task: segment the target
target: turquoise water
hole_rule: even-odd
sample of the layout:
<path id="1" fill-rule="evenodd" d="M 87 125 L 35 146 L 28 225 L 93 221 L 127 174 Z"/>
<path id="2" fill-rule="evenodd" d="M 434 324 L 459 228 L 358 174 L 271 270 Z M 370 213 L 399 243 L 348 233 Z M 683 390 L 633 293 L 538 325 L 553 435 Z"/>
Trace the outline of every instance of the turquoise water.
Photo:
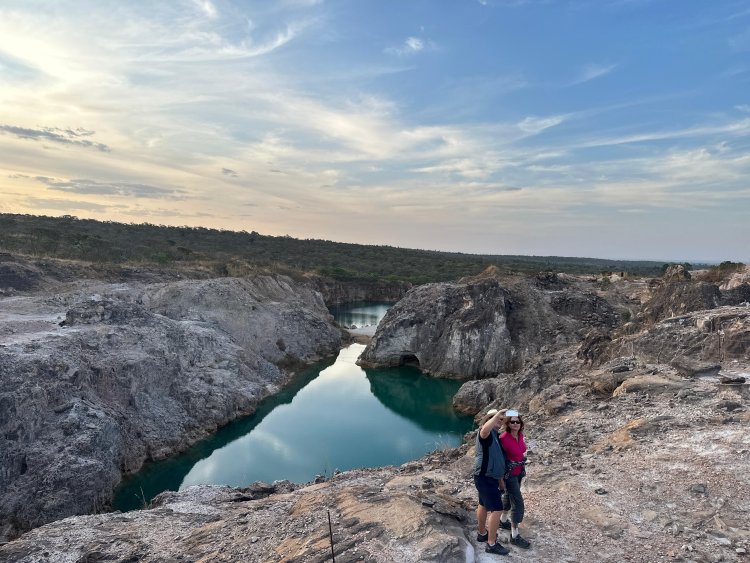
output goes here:
<path id="1" fill-rule="evenodd" d="M 302 374 L 280 394 L 263 402 L 255 413 L 229 425 L 183 454 L 163 461 L 147 464 L 140 472 L 124 481 L 116 493 L 113 506 L 121 511 L 137 508 L 163 490 L 175 490 L 202 483 L 245 486 L 253 482 L 286 479 L 299 483 L 311 481 L 318 474 L 330 476 L 335 470 L 400 464 L 436 449 L 458 445 L 464 434 L 471 428 L 472 418 L 454 413 L 450 400 L 460 386 L 460 382 L 428 378 L 412 367 L 371 370 L 363 370 L 354 363 L 365 347 L 360 344 L 353 344 L 341 350 L 335 361 L 317 365 Z M 350 325 L 374 324 L 360 321 L 371 313 L 365 310 L 352 313 L 364 316 L 341 321 Z M 384 314 L 381 304 L 373 304 L 373 308 Z"/>

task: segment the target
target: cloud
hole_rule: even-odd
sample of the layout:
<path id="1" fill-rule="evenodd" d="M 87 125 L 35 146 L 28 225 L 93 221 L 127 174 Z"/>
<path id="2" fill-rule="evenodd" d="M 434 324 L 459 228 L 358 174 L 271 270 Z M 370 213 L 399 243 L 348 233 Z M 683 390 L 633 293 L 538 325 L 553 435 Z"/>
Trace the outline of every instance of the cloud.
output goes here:
<path id="1" fill-rule="evenodd" d="M 568 115 L 563 114 L 554 116 L 544 117 L 529 116 L 517 124 L 517 127 L 524 132 L 532 135 L 536 135 L 549 128 L 559 125 L 568 119 Z"/>
<path id="2" fill-rule="evenodd" d="M 726 110 L 726 100 L 716 99 L 698 108 L 699 88 L 634 100 L 635 91 L 602 92 L 594 109 L 579 90 L 558 91 L 555 99 L 540 97 L 544 84 L 528 84 L 524 76 L 537 76 L 536 68 L 514 65 L 449 68 L 416 84 L 397 73 L 416 69 L 421 57 L 437 48 L 421 29 L 384 39 L 389 55 L 356 48 L 362 22 L 336 18 L 351 11 L 303 0 L 262 3 L 188 0 L 151 7 L 138 2 L 49 3 L 49 9 L 35 10 L 18 0 L 13 11 L 0 7 L 2 105 L 7 125 L 0 125 L 0 175 L 24 174 L 2 181 L 7 207 L 18 205 L 9 193 L 48 195 L 61 213 L 89 204 L 90 216 L 126 221 L 145 216 L 169 225 L 193 217 L 195 224 L 224 228 L 252 228 L 264 233 L 415 246 L 453 244 L 456 250 L 473 248 L 465 234 L 476 227 L 495 241 L 555 235 L 554 230 L 529 232 L 528 225 L 540 217 L 571 232 L 579 224 L 604 223 L 608 211 L 636 210 L 671 213 L 700 205 L 726 207 L 729 216 L 747 202 L 749 107 L 740 96 L 728 106 L 735 120 L 716 121 Z M 617 55 L 602 50 L 592 64 L 575 66 L 557 86 L 584 83 L 618 71 Z M 470 14 L 485 17 L 498 6 L 543 5 L 545 0 L 517 1 L 485 0 L 486 8 L 473 3 Z M 71 114 L 82 129 L 37 125 L 70 123 Z M 738 62 L 726 58 L 713 66 L 716 73 Z M 78 148 L 82 150 L 40 150 L 42 145 Z M 666 96 L 683 96 L 684 104 L 671 104 Z M 721 41 L 746 28 L 738 23 Z M 96 203 L 66 202 L 62 198 L 89 199 Z M 128 205 L 121 212 L 112 203 Z"/>
<path id="3" fill-rule="evenodd" d="M 425 50 L 434 48 L 434 43 L 412 36 L 409 36 L 403 43 L 403 44 L 397 47 L 389 47 L 385 49 L 385 53 L 400 56 L 408 56 Z"/>
<path id="4" fill-rule="evenodd" d="M 34 179 L 44 184 L 51 189 L 64 192 L 91 195 L 101 195 L 148 198 L 176 198 L 183 192 L 182 190 L 165 188 L 144 184 L 128 182 L 100 182 L 88 179 L 81 179 L 61 180 L 37 175 Z"/>
<path id="5" fill-rule="evenodd" d="M 210 19 L 214 19 L 218 17 L 219 13 L 215 5 L 209 0 L 193 0 L 193 2 L 200 10 L 203 13 Z"/>
<path id="6" fill-rule="evenodd" d="M 85 138 L 91 136 L 96 132 L 86 130 L 81 128 L 73 129 L 48 128 L 34 129 L 4 124 L 0 124 L 0 133 L 10 134 L 20 139 L 38 140 L 95 149 L 104 152 L 110 152 L 111 148 L 102 143 L 95 143 Z"/>
<path id="7" fill-rule="evenodd" d="M 602 64 L 591 63 L 584 66 L 579 73 L 579 75 L 573 81 L 568 84 L 568 86 L 576 85 L 587 82 L 606 75 L 612 72 L 619 64 L 602 65 Z"/>
<path id="8" fill-rule="evenodd" d="M 597 138 L 579 142 L 571 142 L 568 147 L 575 148 L 585 148 L 602 147 L 627 144 L 641 143 L 683 138 L 699 138 L 728 135 L 737 137 L 741 137 L 750 134 L 750 118 L 744 118 L 739 120 L 719 124 L 698 126 L 680 129 L 656 131 L 646 131 L 624 135 Z"/>
<path id="9" fill-rule="evenodd" d="M 414 37 L 409 37 L 405 42 L 405 47 L 410 50 L 415 52 L 420 51 L 424 49 L 424 44 L 422 40 L 418 38 Z"/>
<path id="10" fill-rule="evenodd" d="M 113 207 L 119 206 L 104 205 L 91 202 L 64 199 L 46 198 L 28 198 L 26 202 L 29 208 L 37 210 L 44 209 L 63 211 L 67 212 L 81 210 L 85 211 L 102 212 L 111 211 Z"/>
<path id="11" fill-rule="evenodd" d="M 5 80 L 14 79 L 23 82 L 38 78 L 41 74 L 35 69 L 25 64 L 18 59 L 7 54 L 0 52 L 0 74 Z"/>

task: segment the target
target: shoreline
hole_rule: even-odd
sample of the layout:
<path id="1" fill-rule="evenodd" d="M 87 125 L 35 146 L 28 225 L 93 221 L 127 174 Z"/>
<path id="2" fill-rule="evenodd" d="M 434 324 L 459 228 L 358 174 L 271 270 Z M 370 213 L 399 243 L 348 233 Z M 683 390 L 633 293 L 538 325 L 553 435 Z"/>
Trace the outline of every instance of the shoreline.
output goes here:
<path id="1" fill-rule="evenodd" d="M 372 339 L 376 331 L 377 326 L 364 326 L 366 327 L 354 328 L 355 329 L 347 328 L 345 329 L 348 334 L 352 337 L 353 342 L 367 345 Z"/>

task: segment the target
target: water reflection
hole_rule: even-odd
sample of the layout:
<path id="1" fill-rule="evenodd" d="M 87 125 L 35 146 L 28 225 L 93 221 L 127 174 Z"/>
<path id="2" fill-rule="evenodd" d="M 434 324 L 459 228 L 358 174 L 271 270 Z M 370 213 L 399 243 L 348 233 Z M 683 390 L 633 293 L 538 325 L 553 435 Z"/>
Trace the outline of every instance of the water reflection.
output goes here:
<path id="1" fill-rule="evenodd" d="M 331 307 L 330 310 L 339 324 L 343 326 L 359 328 L 367 326 L 376 326 L 383 317 L 392 304 L 387 302 L 362 302 Z"/>
<path id="2" fill-rule="evenodd" d="M 380 370 L 369 375 L 354 363 L 365 346 L 354 344 L 342 350 L 335 364 L 323 370 L 318 377 L 297 393 L 291 404 L 279 406 L 270 413 L 247 435 L 216 451 L 207 459 L 198 462 L 183 480 L 181 487 L 208 482 L 242 486 L 253 480 L 272 481 L 279 478 L 303 483 L 317 474 L 329 474 L 334 470 L 405 462 L 437 447 L 455 445 L 466 428 L 466 417 L 458 417 L 445 405 L 452 395 L 445 392 L 457 387 L 455 383 L 429 380 L 417 373 L 388 373 L 402 370 Z"/>
<path id="3" fill-rule="evenodd" d="M 395 413 L 412 421 L 428 432 L 465 432 L 466 417 L 457 414 L 452 407 L 451 399 L 461 385 L 455 381 L 440 379 L 433 379 L 423 376 L 416 367 L 405 366 L 398 369 L 372 369 L 365 370 L 372 394 L 387 408 Z"/>
<path id="4" fill-rule="evenodd" d="M 120 511 L 136 508 L 163 490 L 182 488 L 196 484 L 207 483 L 243 486 L 258 480 L 270 482 L 281 479 L 302 482 L 310 481 L 317 474 L 331 474 L 336 469 L 344 470 L 359 467 L 372 467 L 406 462 L 436 448 L 457 445 L 472 423 L 472 418 L 458 415 L 451 409 L 451 399 L 461 382 L 427 378 L 411 367 L 365 371 L 354 363 L 365 347 L 354 343 L 340 352 L 335 362 L 319 365 L 302 375 L 291 387 L 262 404 L 255 414 L 228 426 L 182 455 L 160 462 L 150 464 L 123 484 L 117 492 L 114 504 Z"/>

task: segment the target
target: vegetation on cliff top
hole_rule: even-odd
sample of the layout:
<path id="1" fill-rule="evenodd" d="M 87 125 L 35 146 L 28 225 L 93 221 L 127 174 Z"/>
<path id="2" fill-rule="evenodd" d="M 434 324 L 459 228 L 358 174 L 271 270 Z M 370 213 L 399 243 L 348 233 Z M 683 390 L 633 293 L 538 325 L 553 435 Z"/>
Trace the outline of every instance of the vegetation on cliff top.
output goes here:
<path id="1" fill-rule="evenodd" d="M 249 271 L 266 270 L 288 273 L 314 272 L 340 280 L 402 280 L 414 283 L 454 280 L 464 276 L 476 275 L 492 264 L 507 272 L 535 273 L 542 271 L 596 274 L 605 271 L 621 271 L 636 275 L 659 275 L 663 262 L 645 261 L 628 261 L 548 256 L 480 255 L 409 249 L 389 246 L 363 245 L 311 239 L 301 240 L 286 236 L 267 236 L 254 232 L 221 230 L 198 227 L 173 227 L 149 224 L 128 224 L 82 219 L 70 216 L 54 217 L 11 214 L 0 214 L 0 250 L 39 257 L 78 260 L 101 264 L 151 264 L 180 267 L 200 266 L 211 268 L 217 275 L 238 275 Z"/>

